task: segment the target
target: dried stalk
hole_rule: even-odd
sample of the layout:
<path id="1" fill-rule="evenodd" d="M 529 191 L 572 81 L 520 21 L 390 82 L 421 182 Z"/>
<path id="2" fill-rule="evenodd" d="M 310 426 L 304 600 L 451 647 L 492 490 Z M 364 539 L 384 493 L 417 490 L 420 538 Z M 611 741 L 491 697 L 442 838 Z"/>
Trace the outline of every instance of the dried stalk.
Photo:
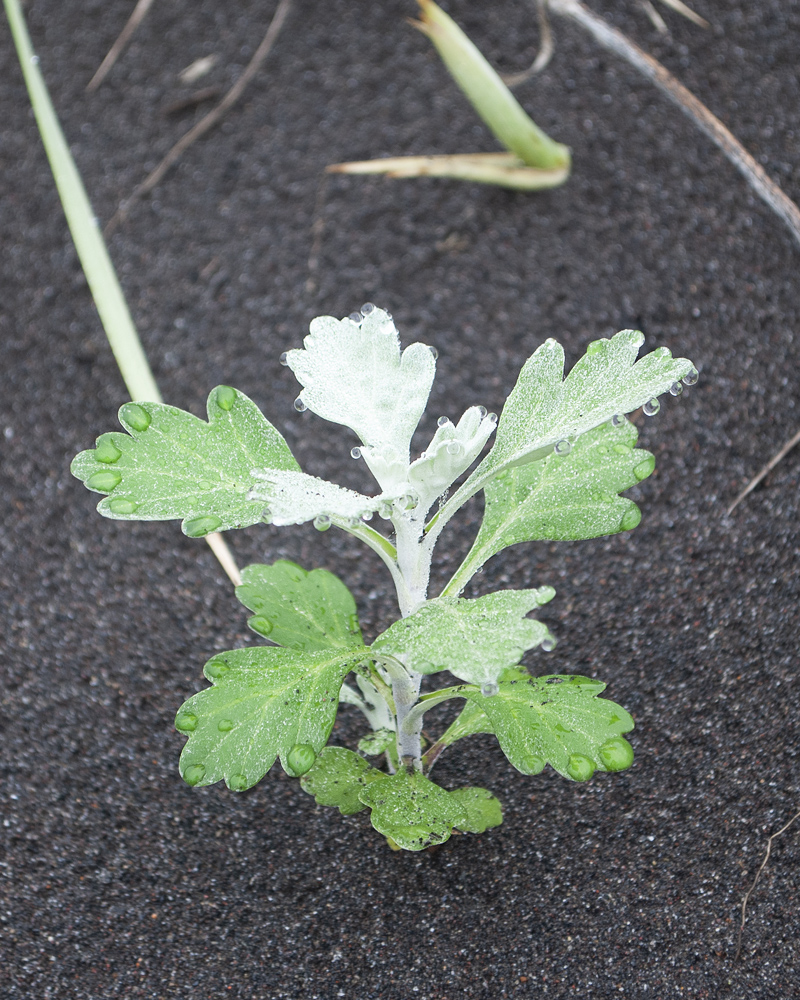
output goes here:
<path id="1" fill-rule="evenodd" d="M 153 4 L 154 0 L 139 0 L 127 23 L 107 54 L 94 75 L 87 85 L 86 90 L 91 93 L 98 88 L 112 68 Z"/>

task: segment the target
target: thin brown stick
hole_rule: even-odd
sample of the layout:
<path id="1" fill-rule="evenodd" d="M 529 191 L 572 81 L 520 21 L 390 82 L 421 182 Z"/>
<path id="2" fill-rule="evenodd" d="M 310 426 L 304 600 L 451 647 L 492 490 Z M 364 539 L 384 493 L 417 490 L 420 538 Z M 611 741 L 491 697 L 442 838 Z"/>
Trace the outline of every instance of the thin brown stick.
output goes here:
<path id="1" fill-rule="evenodd" d="M 767 475 L 800 441 L 800 431 L 798 431 L 760 471 L 747 485 L 736 498 L 725 513 L 729 516 L 738 505 Z"/>
<path id="2" fill-rule="evenodd" d="M 800 209 L 777 185 L 751 155 L 709 109 L 673 76 L 662 64 L 639 48 L 624 35 L 596 15 L 577 0 L 549 0 L 550 10 L 574 20 L 593 35 L 600 44 L 623 58 L 636 68 L 665 94 L 717 145 L 759 196 L 788 226 L 796 240 L 800 245 Z"/>
<path id="3" fill-rule="evenodd" d="M 537 10 L 540 33 L 540 48 L 534 61 L 528 69 L 517 74 L 501 75 L 501 79 L 509 87 L 514 87 L 524 83 L 547 66 L 551 59 L 554 51 L 552 33 L 547 15 L 546 0 L 537 0 Z"/>
<path id="4" fill-rule="evenodd" d="M 264 37 L 249 63 L 239 78 L 215 108 L 206 115 L 175 144 L 158 165 L 121 205 L 104 230 L 104 235 L 109 236 L 126 216 L 134 203 L 154 189 L 169 170 L 192 144 L 214 127 L 237 101 L 256 74 L 271 50 L 280 32 L 292 6 L 292 0 L 280 0 L 277 8 Z"/>
<path id="5" fill-rule="evenodd" d="M 86 91 L 93 92 L 98 88 L 112 68 L 153 4 L 154 0 L 138 0 L 131 16 L 92 78 L 86 86 Z"/>
<path id="6" fill-rule="evenodd" d="M 753 893 L 766 866 L 770 856 L 773 840 L 785 832 L 800 816 L 799 810 L 782 828 L 768 838 L 767 846 L 765 855 L 761 865 L 750 888 L 744 897 L 742 902 L 741 919 L 738 935 L 737 948 L 734 960 L 738 960 L 741 951 L 742 937 L 746 919 L 746 909 L 750 898 Z"/>
<path id="7" fill-rule="evenodd" d="M 196 91 L 185 97 L 176 100 L 164 107 L 161 113 L 166 117 L 176 114 L 210 100 L 219 96 L 221 88 L 217 86 L 211 86 Z"/>

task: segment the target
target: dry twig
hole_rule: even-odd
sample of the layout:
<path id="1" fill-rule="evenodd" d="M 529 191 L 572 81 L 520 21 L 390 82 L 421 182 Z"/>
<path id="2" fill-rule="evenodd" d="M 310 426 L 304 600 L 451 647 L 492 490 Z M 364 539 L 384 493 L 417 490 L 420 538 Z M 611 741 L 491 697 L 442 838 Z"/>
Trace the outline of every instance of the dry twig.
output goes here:
<path id="1" fill-rule="evenodd" d="M 154 189 L 169 170 L 192 144 L 215 126 L 238 100 L 259 69 L 271 50 L 281 30 L 292 5 L 292 0 L 280 0 L 277 8 L 264 37 L 243 73 L 217 106 L 206 115 L 175 144 L 158 165 L 121 205 L 104 230 L 104 234 L 107 238 L 125 218 L 133 204 Z"/>
<path id="2" fill-rule="evenodd" d="M 800 431 L 798 431 L 760 471 L 747 485 L 736 498 L 725 513 L 729 516 L 738 505 L 766 476 L 800 441 Z"/>
<path id="3" fill-rule="evenodd" d="M 137 4 L 128 21 L 102 62 L 94 75 L 87 85 L 86 90 L 91 93 L 98 88 L 112 68 L 153 4 L 154 0 L 138 0 Z"/>
<path id="4" fill-rule="evenodd" d="M 717 145 L 759 196 L 788 226 L 796 240 L 800 245 L 800 209 L 777 185 L 751 155 L 705 105 L 675 78 L 662 64 L 639 48 L 624 35 L 596 15 L 577 0 L 548 0 L 551 10 L 575 21 L 592 34 L 596 41 L 623 58 L 636 68 L 665 94 Z"/>
<path id="5" fill-rule="evenodd" d="M 546 8 L 546 0 L 537 0 L 537 9 L 540 33 L 540 48 L 534 61 L 528 69 L 517 74 L 501 75 L 501 79 L 509 88 L 520 85 L 545 68 L 551 60 L 554 50 L 552 35 Z"/>
<path id="6" fill-rule="evenodd" d="M 680 0 L 661 0 L 664 4 L 691 21 L 697 25 L 706 29 L 710 28 L 709 22 L 694 11 Z"/>
<path id="7" fill-rule="evenodd" d="M 742 937 L 746 919 L 746 910 L 748 902 L 756 887 L 769 859 L 773 840 L 785 832 L 800 816 L 799 810 L 782 828 L 768 838 L 767 846 L 765 855 L 761 865 L 750 888 L 744 897 L 742 902 L 741 919 L 738 935 L 737 948 L 734 960 L 738 960 L 741 951 Z"/>

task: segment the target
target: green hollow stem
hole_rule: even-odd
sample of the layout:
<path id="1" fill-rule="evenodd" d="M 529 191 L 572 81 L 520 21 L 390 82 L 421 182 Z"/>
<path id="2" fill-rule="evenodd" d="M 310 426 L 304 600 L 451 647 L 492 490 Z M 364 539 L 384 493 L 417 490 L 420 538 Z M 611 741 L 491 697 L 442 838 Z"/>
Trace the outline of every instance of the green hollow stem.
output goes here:
<path id="1" fill-rule="evenodd" d="M 151 371 L 85 189 L 55 112 L 31 42 L 18 0 L 3 0 L 24 78 L 39 129 L 72 237 L 92 295 L 108 340 L 131 398 L 135 400 L 161 402 L 161 396 Z"/>

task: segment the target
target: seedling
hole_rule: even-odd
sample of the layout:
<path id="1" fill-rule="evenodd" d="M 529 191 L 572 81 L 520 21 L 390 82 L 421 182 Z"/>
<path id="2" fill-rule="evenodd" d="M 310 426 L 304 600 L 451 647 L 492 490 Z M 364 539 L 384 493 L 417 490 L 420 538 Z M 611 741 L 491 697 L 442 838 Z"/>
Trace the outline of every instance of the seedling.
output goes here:
<path id="1" fill-rule="evenodd" d="M 215 388 L 208 399 L 208 422 L 159 402 L 126 403 L 119 411 L 123 432 L 106 433 L 73 461 L 72 471 L 89 489 L 106 495 L 97 508 L 106 517 L 125 520 L 180 519 L 188 537 L 262 523 L 289 525 L 311 521 L 320 532 L 335 526 L 367 544 L 385 562 L 394 583 L 402 616 L 367 647 L 362 637 L 354 599 L 343 583 L 326 569 L 305 570 L 288 561 L 246 567 L 236 595 L 252 613 L 248 625 L 269 643 L 215 655 L 203 668 L 211 684 L 181 706 L 174 725 L 189 737 L 180 758 L 180 774 L 193 787 L 224 781 L 236 792 L 258 783 L 277 759 L 318 801 L 348 814 L 370 808 L 372 824 L 396 847 L 415 851 L 445 841 L 454 830 L 478 833 L 502 822 L 500 803 L 480 787 L 446 791 L 432 782 L 430 772 L 443 749 L 475 733 L 494 733 L 509 762 L 524 775 L 537 775 L 548 764 L 567 779 L 585 782 L 597 771 L 621 771 L 633 762 L 633 749 L 623 735 L 635 725 L 626 710 L 600 696 L 605 684 L 583 676 L 531 676 L 520 662 L 529 649 L 556 645 L 546 625 L 527 616 L 555 596 L 552 587 L 501 591 L 466 600 L 458 595 L 486 561 L 509 545 L 532 540 L 585 539 L 632 529 L 641 519 L 636 503 L 619 495 L 651 474 L 655 458 L 636 447 L 637 429 L 623 415 L 640 407 L 656 413 L 659 395 L 697 380 L 692 363 L 661 348 L 635 361 L 644 335 L 630 330 L 594 343 L 565 379 L 563 349 L 553 340 L 546 340 L 526 363 L 499 419 L 478 406 L 468 408 L 457 424 L 442 416 L 428 448 L 412 462 L 409 445 L 427 403 L 436 365 L 436 350 L 417 342 L 402 351 L 390 314 L 369 304 L 346 319 L 314 319 L 303 347 L 282 356 L 303 387 L 294 405 L 354 431 L 360 442 L 350 454 L 365 461 L 381 490 L 370 497 L 304 473 L 279 432 L 246 395 L 226 385 Z M 461 507 L 482 489 L 485 514 L 471 550 L 438 596 L 427 597 L 432 554 L 442 531 Z M 356 751 L 326 746 L 341 702 L 360 708 L 370 728 Z M 426 745 L 422 734 L 425 712 L 451 698 L 465 702 L 461 713 L 445 731 Z M 424 680 L 448 670 L 457 684 L 423 691 Z M 448 492 L 475 462 L 496 430 L 493 448 L 448 499 Z M 394 540 L 370 524 L 375 515 L 393 531 Z"/>

